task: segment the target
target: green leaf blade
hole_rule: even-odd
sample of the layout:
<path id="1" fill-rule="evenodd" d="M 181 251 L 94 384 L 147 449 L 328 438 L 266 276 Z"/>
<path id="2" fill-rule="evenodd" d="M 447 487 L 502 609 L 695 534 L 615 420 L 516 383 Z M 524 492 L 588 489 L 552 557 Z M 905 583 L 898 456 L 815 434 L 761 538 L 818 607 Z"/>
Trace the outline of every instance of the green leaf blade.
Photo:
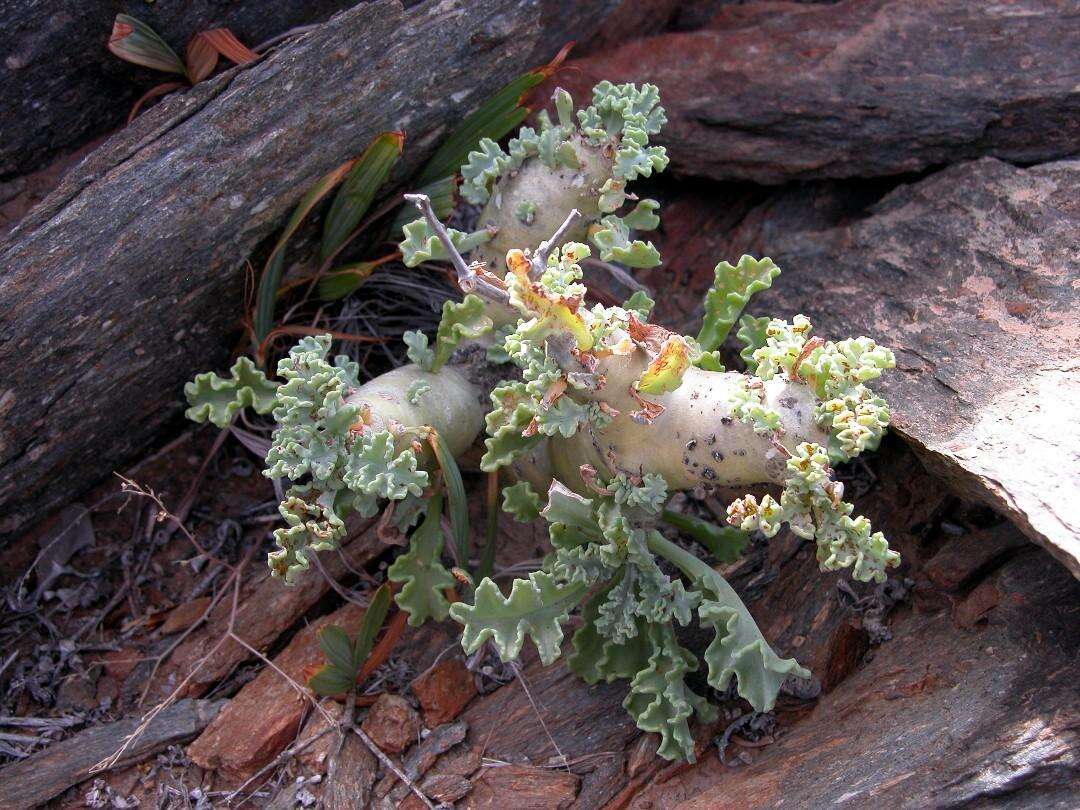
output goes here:
<path id="1" fill-rule="evenodd" d="M 384 132 L 377 136 L 359 158 L 342 183 L 325 218 L 319 257 L 324 261 L 334 253 L 359 224 L 402 153 L 405 136 L 403 132 Z"/>

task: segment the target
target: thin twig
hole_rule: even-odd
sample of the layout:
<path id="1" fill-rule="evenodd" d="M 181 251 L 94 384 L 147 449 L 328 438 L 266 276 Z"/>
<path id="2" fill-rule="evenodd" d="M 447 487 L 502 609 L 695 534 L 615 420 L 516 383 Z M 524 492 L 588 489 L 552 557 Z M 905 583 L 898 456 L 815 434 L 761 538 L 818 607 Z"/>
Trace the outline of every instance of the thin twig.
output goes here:
<path id="1" fill-rule="evenodd" d="M 552 250 L 560 244 L 568 231 L 574 226 L 581 215 L 577 209 L 572 209 L 559 227 L 551 237 L 540 244 L 531 261 L 533 277 L 538 277 L 546 270 L 548 259 Z"/>
<path id="2" fill-rule="evenodd" d="M 399 766 L 378 747 L 354 721 L 351 725 L 351 729 L 380 761 L 391 772 L 417 796 L 429 810 L 435 810 L 435 806 L 431 801 L 420 789 L 402 770 Z"/>
<path id="3" fill-rule="evenodd" d="M 479 276 L 475 266 L 468 265 L 453 243 L 446 229 L 435 214 L 428 196 L 423 194 L 404 194 L 405 199 L 413 203 L 423 215 L 429 226 L 441 243 L 456 271 L 458 285 L 465 293 L 476 292 L 491 300 L 503 302 L 508 300 L 507 293 Z"/>
<path id="4" fill-rule="evenodd" d="M 566 771 L 570 774 L 570 770 L 567 758 L 555 740 L 548 727 L 533 697 L 526 678 L 523 671 L 515 660 L 509 663 L 521 685 L 546 735 L 559 756 Z"/>

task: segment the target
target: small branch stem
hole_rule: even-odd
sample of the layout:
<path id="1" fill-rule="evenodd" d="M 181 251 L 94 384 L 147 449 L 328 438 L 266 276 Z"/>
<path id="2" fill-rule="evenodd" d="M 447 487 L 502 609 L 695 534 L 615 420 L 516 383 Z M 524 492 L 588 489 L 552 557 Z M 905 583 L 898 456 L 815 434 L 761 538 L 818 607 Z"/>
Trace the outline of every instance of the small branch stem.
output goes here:
<path id="1" fill-rule="evenodd" d="M 466 293 L 474 292 L 490 300 L 504 302 L 508 300 L 507 293 L 479 276 L 475 267 L 467 264 L 453 243 L 446 229 L 435 214 L 429 197 L 424 194 L 409 193 L 404 195 L 405 199 L 413 203 L 420 212 L 442 245 L 456 271 L 458 285 Z"/>
<path id="2" fill-rule="evenodd" d="M 531 262 L 533 275 L 537 277 L 544 272 L 547 266 L 548 259 L 551 253 L 562 241 L 568 231 L 574 226 L 581 215 L 577 209 L 572 209 L 563 222 L 551 237 L 540 244 Z"/>

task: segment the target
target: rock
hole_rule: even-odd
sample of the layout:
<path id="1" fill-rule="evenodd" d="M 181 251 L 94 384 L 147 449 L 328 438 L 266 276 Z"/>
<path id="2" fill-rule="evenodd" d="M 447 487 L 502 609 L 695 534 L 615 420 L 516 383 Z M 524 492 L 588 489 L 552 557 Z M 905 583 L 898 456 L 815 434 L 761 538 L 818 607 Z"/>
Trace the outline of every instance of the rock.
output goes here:
<path id="1" fill-rule="evenodd" d="M 1080 774 L 1080 698 L 1072 683 L 1080 637 L 1075 631 L 1075 618 L 1080 605 L 1080 585 L 1042 550 L 1030 548 L 997 571 L 989 580 L 1006 598 L 988 615 L 986 626 L 974 632 L 955 627 L 946 609 L 927 616 L 913 611 L 894 626 L 894 638 L 878 649 L 875 658 L 820 701 L 812 713 L 768 746 L 755 750 L 753 764 L 727 769 L 712 755 L 666 782 L 646 788 L 628 806 L 634 810 L 671 805 L 665 800 L 681 796 L 680 810 L 724 810 L 728 808 L 819 807 L 838 805 L 912 808 L 931 807 L 991 806 L 1005 801 L 1014 807 L 1067 807 L 1075 804 L 1075 787 Z"/>
<path id="2" fill-rule="evenodd" d="M 569 761 L 590 757 L 599 752 L 619 752 L 617 756 L 598 758 L 600 765 L 609 760 L 618 766 L 611 770 L 600 767 L 583 774 L 580 785 L 572 787 L 582 807 L 603 807 L 622 785 L 621 753 L 626 744 L 640 733 L 621 704 L 628 690 L 625 682 L 588 686 L 567 669 L 565 662 L 566 646 L 563 657 L 552 666 L 543 667 L 537 662 L 523 668 L 532 701 L 520 682 L 515 680 L 474 701 L 461 716 L 470 728 L 468 744 L 483 751 L 485 757 L 504 762 L 546 762 L 558 753 L 553 749 L 549 734 Z M 485 779 L 495 779 L 480 794 L 471 794 L 467 801 L 479 801 L 497 791 L 506 800 L 499 776 L 485 772 Z M 538 711 L 543 719 L 543 726 L 538 718 Z"/>
<path id="3" fill-rule="evenodd" d="M 924 573 L 934 585 L 948 591 L 958 590 L 967 582 L 989 568 L 997 565 L 1008 555 L 1023 547 L 1023 542 L 1009 524 L 1004 523 L 983 531 L 967 533 L 951 541 L 934 556 L 925 566 Z"/>
<path id="4" fill-rule="evenodd" d="M 456 718 L 477 693 L 474 678 L 460 659 L 454 658 L 439 663 L 416 678 L 410 687 L 420 704 L 426 725 L 431 728 L 451 721 Z"/>
<path id="5" fill-rule="evenodd" d="M 317 630 L 334 623 L 354 635 L 363 616 L 363 609 L 349 602 L 337 611 L 314 622 L 295 635 L 283 651 L 274 658 L 275 669 L 266 667 L 233 698 L 206 729 L 187 749 L 188 757 L 202 768 L 219 771 L 226 779 L 241 781 L 269 762 L 294 739 L 311 704 L 309 696 L 300 694 L 282 673 L 303 686 L 305 668 L 319 665 L 325 658 L 318 645 Z"/>
<path id="6" fill-rule="evenodd" d="M 373 0 L 341 14 L 249 67 L 231 71 L 164 101 L 100 147 L 67 174 L 59 187 L 0 242 L 0 299 L 6 302 L 0 334 L 0 361 L 6 369 L 0 400 L 0 547 L 29 521 L 51 511 L 139 455 L 176 425 L 183 410 L 182 387 L 195 373 L 224 365 L 244 318 L 246 265 L 255 247 L 279 230 L 300 197 L 326 172 L 359 153 L 380 132 L 404 128 L 410 134 L 396 180 L 419 168 L 454 123 L 512 77 L 551 58 L 570 37 L 588 36 L 616 1 L 585 5 L 562 0 L 513 1 L 423 3 L 405 12 L 396 0 Z"/>
<path id="7" fill-rule="evenodd" d="M 1001 593 L 993 582 L 986 581 L 979 584 L 953 612 L 953 619 L 957 626 L 969 630 L 985 619 L 988 614 L 1001 603 L 1002 597 Z"/>
<path id="8" fill-rule="evenodd" d="M 952 0 L 851 0 L 828 5 L 756 2 L 722 7 L 706 29 L 639 39 L 572 63 L 574 70 L 561 73 L 558 80 L 580 92 L 599 79 L 657 83 L 669 121 L 658 140 L 668 146 L 674 173 L 777 185 L 793 179 L 865 177 L 904 174 L 985 155 L 1026 164 L 1074 155 L 1080 132 L 1080 88 L 1074 80 L 1080 68 L 1080 50 L 1074 46 L 1075 6 L 1070 0 L 1020 0 L 997 4 Z"/>
<path id="9" fill-rule="evenodd" d="M 899 186 L 849 224 L 827 229 L 702 233 L 691 249 L 718 259 L 736 259 L 742 252 L 770 255 L 784 271 L 769 290 L 754 297 L 749 312 L 788 318 L 801 312 L 813 321 L 816 334 L 831 340 L 866 334 L 896 351 L 898 367 L 873 384 L 891 403 L 894 429 L 912 444 L 932 472 L 948 479 L 961 494 L 992 506 L 1080 575 L 1080 414 L 1069 404 L 1080 399 L 1080 368 L 1077 357 L 1080 261 L 1075 238 L 1080 219 L 1080 161 L 1062 161 L 1023 169 L 988 158 L 951 167 L 917 182 Z"/>
<path id="10" fill-rule="evenodd" d="M 440 756 L 449 751 L 464 740 L 468 729 L 467 724 L 461 721 L 437 727 L 404 757 L 401 764 L 403 773 L 414 782 L 426 774 L 434 765 Z M 410 791 L 394 774 L 389 773 L 379 782 L 374 793 L 380 800 L 379 808 L 396 808 Z"/>
<path id="11" fill-rule="evenodd" d="M 450 774 L 431 774 L 424 778 L 419 785 L 420 789 L 428 798 L 437 803 L 453 803 L 467 794 L 473 786 L 470 780 L 462 776 Z M 410 793 L 399 805 L 400 810 L 424 810 L 424 806 L 414 794 Z"/>
<path id="12" fill-rule="evenodd" d="M 361 726 L 362 730 L 383 750 L 390 753 L 400 753 L 418 741 L 421 725 L 419 715 L 403 697 L 384 692 L 378 697 Z"/>
<path id="13" fill-rule="evenodd" d="M 110 723 L 95 723 L 66 739 L 55 742 L 33 756 L 13 762 L 0 769 L 0 783 L 3 787 L 2 803 L 5 810 L 26 810 L 44 806 L 48 800 L 91 776 L 91 769 L 122 750 L 113 767 L 117 770 L 138 762 L 169 746 L 185 742 L 207 726 L 220 710 L 224 701 L 195 700 L 185 699 L 176 702 L 145 718 L 136 716 Z"/>
<path id="14" fill-rule="evenodd" d="M 346 737 L 329 773 L 323 795 L 326 810 L 354 810 L 354 808 L 366 808 L 370 806 L 371 791 L 380 767 L 378 760 L 356 734 L 349 733 Z"/>
<path id="15" fill-rule="evenodd" d="M 122 682 L 142 660 L 145 656 L 144 652 L 135 646 L 126 646 L 118 650 L 110 651 L 101 656 L 100 661 L 108 675 Z"/>
<path id="16" fill-rule="evenodd" d="M 517 810 L 561 810 L 570 806 L 576 798 L 580 781 L 579 777 L 565 771 L 525 765 L 505 765 L 483 768 L 473 782 L 473 789 L 460 805 L 463 810 L 498 810 L 511 806 Z"/>
<path id="17" fill-rule="evenodd" d="M 160 629 L 163 635 L 173 634 L 187 629 L 198 621 L 212 601 L 212 597 L 206 596 L 183 603 L 169 611 Z"/>

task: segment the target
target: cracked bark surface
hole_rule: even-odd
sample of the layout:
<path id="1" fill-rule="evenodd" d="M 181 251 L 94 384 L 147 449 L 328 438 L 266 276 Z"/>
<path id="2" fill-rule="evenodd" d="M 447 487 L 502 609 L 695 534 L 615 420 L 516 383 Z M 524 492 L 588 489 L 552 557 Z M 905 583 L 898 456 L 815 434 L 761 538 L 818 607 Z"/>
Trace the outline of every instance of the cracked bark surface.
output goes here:
<path id="1" fill-rule="evenodd" d="M 56 152 L 75 147 L 100 134 L 122 126 L 132 103 L 153 85 L 171 80 L 170 75 L 126 64 L 105 50 L 116 13 L 127 12 L 151 26 L 182 57 L 189 38 L 199 31 L 226 26 L 250 48 L 291 28 L 323 20 L 351 4 L 350 0 L 276 0 L 272 3 L 223 3 L 218 0 L 188 0 L 182 3 L 154 3 L 108 0 L 87 0 L 41 3 L 34 0 L 11 0 L 0 5 L 0 23 L 5 33 L 4 59 L 0 64 L 0 106 L 7 113 L 0 121 L 0 176 L 31 171 Z"/>
<path id="2" fill-rule="evenodd" d="M 0 295 L 8 305 L 0 331 L 0 359 L 7 370 L 0 391 L 0 546 L 32 518 L 66 501 L 148 447 L 182 411 L 181 386 L 195 372 L 221 365 L 242 317 L 246 259 L 261 241 L 274 234 L 304 191 L 325 172 L 361 151 L 379 131 L 405 128 L 410 136 L 398 176 L 414 171 L 458 119 L 509 78 L 550 58 L 569 38 L 593 31 L 616 1 L 584 6 L 563 0 L 489 0 L 475 4 L 427 2 L 406 11 L 399 2 L 380 0 L 349 10 L 245 70 L 235 69 L 159 105 L 90 155 L 0 245 Z"/>
<path id="3" fill-rule="evenodd" d="M 578 78 L 558 78 L 582 92 L 597 78 L 658 84 L 669 121 L 657 141 L 667 144 L 675 173 L 776 185 L 794 179 L 868 177 L 907 173 L 987 155 L 1022 163 L 1044 162 L 1076 154 L 1080 137 L 1080 52 L 1074 43 L 1080 12 L 1074 0 L 1017 0 L 1007 3 L 973 3 L 968 0 L 850 0 L 824 5 L 757 1 L 723 8 L 709 21 L 707 30 L 663 34 L 629 42 L 612 51 L 574 62 Z"/>

